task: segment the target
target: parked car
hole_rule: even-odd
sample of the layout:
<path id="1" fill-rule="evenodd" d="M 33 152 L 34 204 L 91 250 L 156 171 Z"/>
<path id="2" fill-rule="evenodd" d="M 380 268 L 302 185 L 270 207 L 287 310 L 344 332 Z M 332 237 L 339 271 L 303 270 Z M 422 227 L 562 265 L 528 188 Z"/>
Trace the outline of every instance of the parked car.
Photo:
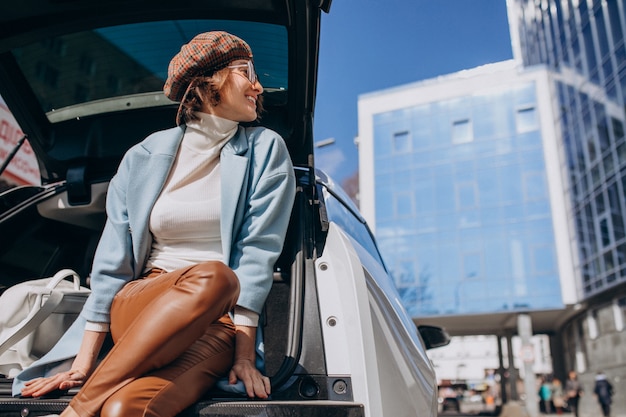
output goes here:
<path id="1" fill-rule="evenodd" d="M 467 382 L 447 382 L 439 387 L 439 414 L 450 412 L 466 415 L 471 414 L 496 416 L 500 415 L 502 407 L 502 402 L 497 385 L 481 381 L 469 381 Z"/>
<path id="2" fill-rule="evenodd" d="M 50 276 L 62 268 L 74 268 L 87 286 L 92 256 L 105 220 L 104 203 L 108 184 L 124 152 L 151 132 L 174 126 L 177 104 L 166 99 L 161 91 L 170 58 L 196 33 L 217 29 L 227 30 L 247 40 L 255 53 L 255 64 L 263 86 L 266 112 L 260 123 L 279 132 L 287 143 L 297 176 L 297 193 L 284 250 L 275 267 L 274 284 L 263 314 L 266 373 L 271 376 L 272 394 L 268 401 L 249 400 L 243 395 L 214 389 L 201 401 L 184 412 L 183 416 L 236 415 L 367 416 L 409 416 L 434 417 L 437 413 L 437 387 L 434 371 L 425 350 L 449 343 L 448 335 L 441 328 L 415 324 L 402 305 L 366 222 L 345 193 L 313 165 L 313 118 L 321 15 L 330 9 L 330 0 L 214 0 L 210 1 L 102 0 L 95 2 L 24 0 L 0 4 L 0 92 L 37 154 L 43 184 L 0 194 L 0 284 L 5 287 L 31 279 Z M 62 411 L 75 391 L 64 392 L 59 398 L 33 399 L 11 398 L 11 379 L 0 380 L 0 416 L 34 416 Z"/>

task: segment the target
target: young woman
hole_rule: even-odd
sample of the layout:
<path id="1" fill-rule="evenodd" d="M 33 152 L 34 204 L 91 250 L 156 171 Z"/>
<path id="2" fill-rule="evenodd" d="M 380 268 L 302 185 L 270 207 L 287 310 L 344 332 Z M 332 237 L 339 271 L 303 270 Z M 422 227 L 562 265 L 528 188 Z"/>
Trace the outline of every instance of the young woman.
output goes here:
<path id="1" fill-rule="evenodd" d="M 225 32 L 206 32 L 195 37 L 171 60 L 164 92 L 170 99 L 181 102 L 177 116 L 178 127 L 155 133 L 128 151 L 109 187 L 107 199 L 107 221 L 95 255 L 91 275 L 92 293 L 78 319 L 51 352 L 15 379 L 22 396 L 40 396 L 58 389 L 82 387 L 61 416 L 174 416 L 199 399 L 219 378 L 228 375 L 229 382 L 242 381 L 249 397 L 267 398 L 270 393 L 269 380 L 255 368 L 255 339 L 258 317 L 271 286 L 273 266 L 282 249 L 295 191 L 293 168 L 285 144 L 278 134 L 264 127 L 242 127 L 237 123 L 255 121 L 261 110 L 262 87 L 255 73 L 250 47 L 241 39 Z M 70 369 L 53 375 L 32 379 L 66 358 L 75 356 Z M 109 331 L 115 344 L 97 367 L 97 358 Z"/>

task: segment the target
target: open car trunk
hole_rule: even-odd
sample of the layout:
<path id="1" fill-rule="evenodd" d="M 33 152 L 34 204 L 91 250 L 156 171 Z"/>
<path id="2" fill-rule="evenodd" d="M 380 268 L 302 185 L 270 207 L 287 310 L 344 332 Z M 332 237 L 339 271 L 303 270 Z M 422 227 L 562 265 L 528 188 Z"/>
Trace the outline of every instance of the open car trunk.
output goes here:
<path id="1" fill-rule="evenodd" d="M 187 416 L 206 415 L 238 415 L 235 410 L 240 407 L 247 410 L 245 415 L 283 415 L 298 403 L 298 414 L 307 406 L 313 407 L 311 400 L 351 400 L 350 394 L 338 396 L 331 388 L 335 381 L 328 377 L 326 372 L 313 267 L 315 253 L 314 242 L 322 238 L 315 233 L 322 233 L 316 207 L 310 203 L 316 199 L 311 193 L 309 169 L 296 169 L 298 188 L 284 249 L 274 268 L 274 282 L 261 319 L 265 349 L 265 370 L 272 383 L 271 401 L 259 405 L 258 414 L 248 414 L 254 408 L 244 394 L 222 391 L 216 388 L 206 394 L 204 399 L 183 413 Z M 96 183 L 91 186 L 92 204 L 72 206 L 68 204 L 69 190 L 66 184 L 32 188 L 40 192 L 22 203 L 0 215 L 0 235 L 15 237 L 0 241 L 0 280 L 3 288 L 37 277 L 51 276 L 59 269 L 71 268 L 78 272 L 86 285 L 93 255 L 104 221 L 104 195 L 107 183 Z M 61 411 L 78 390 L 72 390 L 42 399 L 27 399 L 11 398 L 11 378 L 1 378 L 0 383 L 0 416 L 23 415 L 25 409 L 32 416 Z M 354 404 L 346 403 L 315 415 L 351 415 Z M 318 403 L 315 407 L 317 413 L 326 409 Z"/>
<path id="2" fill-rule="evenodd" d="M 322 10 L 328 11 L 330 1 L 316 2 L 309 0 L 216 0 L 167 2 L 150 0 L 104 0 L 96 2 L 41 0 L 25 0 L 18 2 L 4 2 L 0 7 L 0 94 L 26 135 L 37 156 L 43 184 L 69 179 L 73 188 L 83 188 L 76 194 L 71 190 L 70 200 L 86 201 L 89 182 L 109 179 L 125 151 L 150 133 L 175 125 L 177 104 L 167 99 L 162 92 L 170 59 L 179 51 L 181 46 L 199 33 L 214 30 L 226 30 L 247 40 L 254 53 L 254 61 L 264 92 L 265 112 L 260 123 L 278 132 L 286 141 L 294 166 L 311 166 L 313 150 L 312 123 L 315 98 L 320 18 Z"/>

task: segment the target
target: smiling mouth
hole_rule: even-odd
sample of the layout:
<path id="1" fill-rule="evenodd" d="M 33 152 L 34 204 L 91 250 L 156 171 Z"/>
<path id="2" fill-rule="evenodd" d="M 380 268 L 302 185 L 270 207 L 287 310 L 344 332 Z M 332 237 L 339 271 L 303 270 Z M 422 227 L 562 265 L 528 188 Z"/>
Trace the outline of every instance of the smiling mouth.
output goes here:
<path id="1" fill-rule="evenodd" d="M 256 98 L 251 96 L 246 96 L 247 100 L 248 100 L 253 103 L 256 104 Z"/>

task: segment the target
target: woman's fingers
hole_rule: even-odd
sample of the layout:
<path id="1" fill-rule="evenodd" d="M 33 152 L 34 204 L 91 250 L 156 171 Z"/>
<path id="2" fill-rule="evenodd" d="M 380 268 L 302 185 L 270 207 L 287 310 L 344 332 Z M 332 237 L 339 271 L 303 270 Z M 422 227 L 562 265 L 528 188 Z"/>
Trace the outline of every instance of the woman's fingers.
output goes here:
<path id="1" fill-rule="evenodd" d="M 271 386 L 269 377 L 263 376 L 262 375 L 262 380 L 265 393 L 268 397 L 271 392 Z"/>
<path id="2" fill-rule="evenodd" d="M 56 390 L 65 390 L 77 387 L 83 385 L 86 378 L 85 374 L 79 371 L 69 370 L 71 371 L 64 372 L 45 378 L 39 378 L 26 382 L 21 394 L 26 397 L 39 397 Z"/>
<path id="3" fill-rule="evenodd" d="M 252 398 L 255 397 L 266 400 L 271 392 L 271 387 L 269 378 L 261 374 L 250 362 L 236 362 L 229 375 L 229 383 L 234 384 L 238 379 L 242 381 L 245 387 L 247 395 Z"/>
<path id="4" fill-rule="evenodd" d="M 263 399 L 267 399 L 271 391 L 270 383 L 269 378 L 265 377 L 259 372 L 255 369 L 249 379 L 249 387 L 248 392 L 249 396 L 258 398 Z M 252 393 L 252 395 L 249 394 Z"/>
<path id="5" fill-rule="evenodd" d="M 59 389 L 63 390 L 67 390 L 73 388 L 83 385 L 86 379 L 86 375 L 81 372 L 77 371 L 71 371 L 70 378 L 71 379 L 62 381 L 59 385 Z"/>
<path id="6" fill-rule="evenodd" d="M 36 397 L 44 395 L 55 390 L 56 388 L 55 382 L 50 379 L 52 378 L 40 378 L 33 381 L 27 386 L 22 390 L 22 395 L 26 397 Z"/>

